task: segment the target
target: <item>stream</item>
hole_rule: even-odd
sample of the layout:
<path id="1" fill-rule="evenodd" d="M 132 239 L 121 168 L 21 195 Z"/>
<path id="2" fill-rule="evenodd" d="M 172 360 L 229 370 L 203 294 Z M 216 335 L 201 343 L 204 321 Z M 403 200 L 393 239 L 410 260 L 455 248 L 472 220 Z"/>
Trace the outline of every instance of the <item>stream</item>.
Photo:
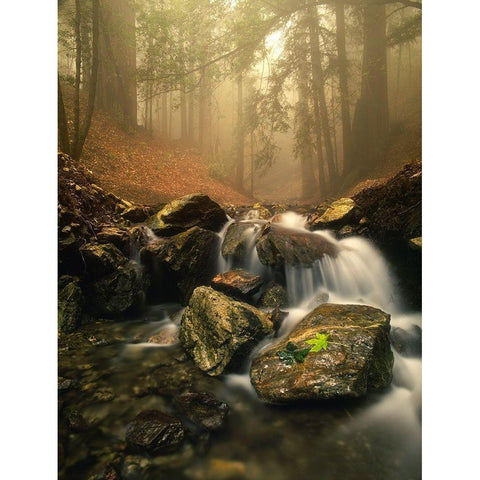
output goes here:
<path id="1" fill-rule="evenodd" d="M 399 296 L 392 270 L 378 249 L 365 238 L 351 237 L 337 240 L 332 233 L 325 231 L 308 232 L 304 227 L 305 218 L 292 212 L 280 215 L 279 223 L 288 228 L 326 237 L 339 248 L 337 258 L 326 256 L 309 267 L 285 267 L 285 280 L 291 305 L 276 337 L 265 339 L 254 350 L 240 371 L 215 378 L 200 374 L 178 344 L 178 330 L 184 308 L 178 304 L 149 305 L 141 316 L 126 322 L 95 322 L 83 327 L 81 332 L 71 335 L 68 343 L 59 345 L 59 374 L 65 382 L 60 391 L 60 438 L 67 438 L 62 422 L 81 417 L 88 423 L 88 428 L 79 425 L 66 441 L 68 456 L 63 478 L 100 478 L 105 465 L 124 455 L 125 426 L 143 409 L 156 409 L 172 413 L 171 398 L 182 390 L 209 392 L 228 404 L 230 411 L 224 426 L 214 434 L 191 430 L 182 449 L 174 454 L 151 457 L 127 454 L 121 466 L 121 479 L 212 479 L 231 478 L 291 480 L 295 479 L 350 480 L 413 480 L 421 478 L 421 354 L 392 347 L 394 354 L 393 383 L 387 390 L 354 400 L 281 406 L 267 405 L 259 401 L 251 384 L 248 372 L 252 358 L 292 331 L 301 319 L 320 303 L 363 304 L 379 308 L 391 315 L 391 327 L 414 337 L 421 331 L 421 313 L 407 310 Z M 235 265 L 219 253 L 217 269 L 219 273 L 238 267 L 259 275 L 267 282 L 273 278 L 273 273 L 258 260 L 254 237 L 264 222 L 249 214 L 244 221 L 250 222 L 248 252 L 242 265 Z M 147 342 L 154 335 L 160 335 L 160 343 Z M 223 238 L 231 221 L 218 234 Z"/>

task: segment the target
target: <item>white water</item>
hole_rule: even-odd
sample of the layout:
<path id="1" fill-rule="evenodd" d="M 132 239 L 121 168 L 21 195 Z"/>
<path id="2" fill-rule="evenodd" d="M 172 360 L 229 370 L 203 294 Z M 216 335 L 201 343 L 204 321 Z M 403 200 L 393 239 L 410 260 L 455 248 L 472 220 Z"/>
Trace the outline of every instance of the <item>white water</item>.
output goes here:
<path id="1" fill-rule="evenodd" d="M 326 256 L 310 267 L 298 266 L 286 266 L 285 271 L 286 284 L 291 307 L 287 309 L 288 315 L 284 320 L 278 334 L 280 338 L 288 334 L 313 308 L 324 302 L 345 304 L 349 303 L 371 305 L 391 314 L 391 325 L 408 330 L 414 325 L 421 326 L 421 314 L 402 311 L 401 300 L 393 289 L 394 282 L 387 263 L 378 249 L 368 240 L 358 237 L 351 237 L 338 240 L 328 231 L 310 232 L 304 228 L 305 218 L 292 212 L 288 212 L 274 219 L 282 226 L 313 235 L 321 235 L 338 247 L 339 252 L 336 258 Z M 351 421 L 350 431 L 384 423 L 403 426 L 399 431 L 402 441 L 419 444 L 421 431 L 419 416 L 421 405 L 421 358 L 405 358 L 394 350 L 394 364 L 392 388 L 375 404 Z M 251 395 L 255 395 L 248 374 L 252 359 L 279 338 L 266 340 L 253 351 L 245 367 L 244 374 L 231 374 L 224 377 L 225 384 L 231 388 L 242 388 Z M 247 258 L 242 268 L 252 273 L 259 273 L 268 281 L 269 271 L 259 262 L 255 247 L 256 233 L 252 227 Z M 223 266 L 227 270 L 230 266 L 226 260 Z"/>

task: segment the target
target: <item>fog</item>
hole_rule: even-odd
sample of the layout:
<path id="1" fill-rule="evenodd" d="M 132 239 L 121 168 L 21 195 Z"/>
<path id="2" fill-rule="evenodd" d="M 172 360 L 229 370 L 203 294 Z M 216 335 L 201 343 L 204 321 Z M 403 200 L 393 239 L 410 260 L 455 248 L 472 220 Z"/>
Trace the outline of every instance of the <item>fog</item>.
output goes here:
<path id="1" fill-rule="evenodd" d="M 407 7 L 400 2 L 372 6 L 368 1 L 340 9 L 333 4 L 313 6 L 307 1 L 278 0 L 273 2 L 245 1 L 139 0 L 135 3 L 109 0 L 100 4 L 96 109 L 113 112 L 125 129 L 145 129 L 153 138 L 175 143 L 200 153 L 208 165 L 211 177 L 233 186 L 262 202 L 284 201 L 297 202 L 323 199 L 346 191 L 358 181 L 391 173 L 402 164 L 421 157 L 421 8 Z M 59 73 L 61 81 L 75 85 L 76 66 L 75 2 L 66 0 L 59 5 Z M 85 53 L 92 44 L 92 21 L 87 1 L 82 7 L 79 30 Z M 87 90 L 93 56 L 82 52 L 79 86 Z"/>

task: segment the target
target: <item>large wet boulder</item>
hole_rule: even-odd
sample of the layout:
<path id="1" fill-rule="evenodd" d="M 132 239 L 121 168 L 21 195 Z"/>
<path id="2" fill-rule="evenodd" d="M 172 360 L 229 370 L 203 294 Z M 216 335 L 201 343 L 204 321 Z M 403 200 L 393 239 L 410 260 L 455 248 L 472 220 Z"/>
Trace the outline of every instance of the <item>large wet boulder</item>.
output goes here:
<path id="1" fill-rule="evenodd" d="M 273 325 L 268 319 L 267 314 L 248 304 L 236 301 L 209 287 L 198 287 L 194 292 L 183 315 L 180 330 L 180 339 L 184 348 L 193 359 L 198 367 L 209 375 L 214 376 L 219 375 L 227 369 L 238 367 L 246 356 L 261 339 L 273 331 Z"/>
<path id="2" fill-rule="evenodd" d="M 252 383 L 259 397 L 265 401 L 273 403 L 285 403 L 303 400 L 326 400 L 340 398 L 364 396 L 369 391 L 379 390 L 388 386 L 392 379 L 393 357 L 389 342 L 390 316 L 382 311 L 371 306 L 323 304 L 306 316 L 283 341 L 262 352 L 252 363 L 250 375 Z M 287 362 L 285 359 L 289 353 L 303 352 L 312 346 L 306 342 L 318 338 L 317 335 L 328 335 L 328 343 L 326 348 L 298 356 L 298 361 Z"/>
<path id="3" fill-rule="evenodd" d="M 174 235 L 187 230 L 195 226 L 218 232 L 227 221 L 226 215 L 223 209 L 206 195 L 202 194 L 192 194 L 180 198 L 169 203 L 157 213 L 147 219 L 146 224 L 156 235 L 163 236 L 167 236 Z"/>
<path id="4" fill-rule="evenodd" d="M 157 295 L 159 299 L 180 301 L 183 305 L 187 303 L 195 288 L 202 285 L 209 285 L 215 273 L 215 267 L 221 238 L 214 232 L 197 227 L 193 227 L 187 231 L 174 236 L 160 239 L 143 248 L 140 252 L 141 261 L 146 267 L 151 279 L 151 285 L 152 295 Z"/>
<path id="5" fill-rule="evenodd" d="M 240 269 L 237 269 L 218 274 L 212 279 L 211 286 L 216 290 L 222 292 L 239 300 L 249 302 L 258 291 L 263 284 L 262 278 L 258 275 L 251 274 Z"/>
<path id="6" fill-rule="evenodd" d="M 177 419 L 157 410 L 145 410 L 138 414 L 133 421 L 128 424 L 126 432 L 126 441 L 129 448 L 134 451 L 146 452 L 153 455 L 169 453 L 179 449 L 183 442 L 184 438 L 184 429 L 182 423 Z"/>
<path id="7" fill-rule="evenodd" d="M 58 328 L 63 333 L 70 333 L 76 330 L 80 325 L 84 302 L 84 295 L 77 281 L 71 281 L 64 286 L 59 292 L 58 297 Z"/>
<path id="8" fill-rule="evenodd" d="M 341 198 L 331 203 L 322 214 L 318 215 L 315 214 L 309 217 L 307 221 L 307 225 L 311 230 L 335 228 L 346 225 L 350 222 L 356 223 L 359 219 L 359 208 L 351 198 Z"/>
<path id="9" fill-rule="evenodd" d="M 79 248 L 85 264 L 86 275 L 91 278 L 99 278 L 115 271 L 117 267 L 126 263 L 127 259 L 115 245 L 109 243 L 107 244 L 101 244 L 89 243 Z"/>
<path id="10" fill-rule="evenodd" d="M 404 242 L 422 235 L 422 162 L 418 160 L 405 165 L 402 170 L 392 177 L 384 181 L 377 182 L 355 194 L 352 198 L 361 209 L 363 214 L 368 220 L 368 235 L 372 238 L 381 243 L 391 244 L 395 239 Z"/>
<path id="11" fill-rule="evenodd" d="M 310 233 L 292 229 L 285 228 L 275 224 L 267 224 L 262 230 L 257 241 L 256 247 L 259 259 L 262 264 L 275 267 L 283 267 L 285 264 L 290 265 L 301 265 L 308 266 L 327 255 L 334 257 L 338 254 L 338 249 L 335 244 L 320 235 Z"/>
<path id="12" fill-rule="evenodd" d="M 229 225 L 224 238 L 221 251 L 223 257 L 232 259 L 234 264 L 237 265 L 242 264 L 251 251 L 258 236 L 260 231 L 260 226 L 253 222 L 236 222 Z"/>
<path id="13" fill-rule="evenodd" d="M 143 304 L 145 297 L 145 290 L 147 285 L 147 281 L 143 274 L 141 267 L 134 262 L 130 262 L 119 267 L 111 273 L 95 281 L 88 285 L 88 304 L 90 312 L 95 315 L 99 315 L 114 316 L 125 312 L 131 309 L 138 308 Z"/>

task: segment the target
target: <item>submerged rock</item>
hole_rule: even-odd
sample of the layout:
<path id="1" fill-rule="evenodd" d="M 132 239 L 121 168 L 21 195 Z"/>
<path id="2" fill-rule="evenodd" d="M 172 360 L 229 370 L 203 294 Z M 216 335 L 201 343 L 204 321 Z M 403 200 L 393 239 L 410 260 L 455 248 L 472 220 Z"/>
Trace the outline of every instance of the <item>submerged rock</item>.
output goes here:
<path id="1" fill-rule="evenodd" d="M 347 305 L 323 304 L 314 310 L 301 321 L 286 339 L 270 348 L 253 360 L 250 373 L 252 383 L 260 398 L 270 403 L 286 403 L 301 400 L 325 400 L 346 397 L 360 397 L 371 391 L 383 389 L 389 385 L 392 379 L 393 357 L 388 336 L 390 328 L 390 316 L 379 309 L 361 305 Z M 288 363 L 281 359 L 282 353 L 293 346 L 300 351 L 311 347 L 306 340 L 316 339 L 316 334 L 328 335 L 328 344 L 326 350 L 311 351 L 298 362 Z"/>
<path id="2" fill-rule="evenodd" d="M 359 209 L 352 198 L 342 198 L 331 203 L 321 215 L 313 215 L 308 219 L 307 224 L 312 230 L 320 229 L 335 228 L 344 225 L 358 217 Z"/>
<path id="3" fill-rule="evenodd" d="M 408 330 L 398 327 L 392 327 L 390 334 L 392 344 L 396 350 L 404 356 L 409 357 L 417 357 L 421 356 L 422 350 L 422 329 L 416 325 L 412 325 Z"/>
<path id="4" fill-rule="evenodd" d="M 152 280 L 152 288 L 164 299 L 172 298 L 180 301 L 183 305 L 187 303 L 195 288 L 202 285 L 208 285 L 214 276 L 220 240 L 218 235 L 210 231 L 197 227 L 193 227 L 187 231 L 171 237 L 161 239 L 143 248 L 140 252 L 141 261 L 147 268 Z"/>
<path id="5" fill-rule="evenodd" d="M 288 294 L 286 288 L 282 285 L 276 283 L 272 281 L 266 286 L 265 290 L 261 296 L 257 305 L 261 308 L 284 308 L 288 306 Z"/>
<path id="6" fill-rule="evenodd" d="M 145 451 L 153 455 L 167 453 L 177 450 L 182 444 L 184 437 L 184 429 L 181 422 L 176 418 L 169 416 L 158 410 L 145 410 L 138 414 L 132 422 L 127 425 L 126 436 L 127 445 L 134 451 Z"/>
<path id="7" fill-rule="evenodd" d="M 267 319 L 267 314 L 248 304 L 236 301 L 208 287 L 198 287 L 194 292 L 183 315 L 180 332 L 180 339 L 184 348 L 193 359 L 198 367 L 209 375 L 214 376 L 219 375 L 228 367 L 235 367 L 242 361 L 260 339 L 273 332 L 273 324 Z"/>
<path id="8" fill-rule="evenodd" d="M 239 222 L 237 223 L 232 223 L 227 230 L 223 241 L 221 253 L 226 258 L 231 258 L 235 264 L 242 264 L 251 251 L 260 231 L 259 225 L 252 222 Z"/>
<path id="9" fill-rule="evenodd" d="M 242 462 L 217 458 L 211 458 L 207 464 L 204 478 L 211 480 L 245 480 L 248 478 L 246 465 Z"/>
<path id="10" fill-rule="evenodd" d="M 154 215 L 147 219 L 146 224 L 156 235 L 163 236 L 167 236 L 174 235 L 187 230 L 195 226 L 218 232 L 227 221 L 226 215 L 223 209 L 206 195 L 202 194 L 192 194 L 180 198 L 169 203 L 164 208 Z"/>
<path id="11" fill-rule="evenodd" d="M 286 264 L 291 265 L 309 265 L 327 255 L 334 257 L 337 255 L 338 248 L 332 243 L 322 236 L 305 232 L 285 228 L 275 224 L 267 225 L 262 231 L 256 245 L 258 256 L 262 264 L 277 267 L 282 267 Z"/>
<path id="12" fill-rule="evenodd" d="M 212 395 L 208 393 L 203 393 L 187 392 L 177 396 L 174 400 L 174 404 L 176 409 L 179 414 L 186 417 L 192 422 L 208 430 L 213 430 L 218 429 L 222 425 L 229 410 L 229 408 L 227 404 L 218 400 Z"/>
<path id="13" fill-rule="evenodd" d="M 262 278 L 258 275 L 254 275 L 239 269 L 237 270 L 233 270 L 216 275 L 212 280 L 211 285 L 213 288 L 237 299 L 249 302 L 253 295 L 258 292 L 263 283 Z"/>
<path id="14" fill-rule="evenodd" d="M 80 326 L 82 313 L 84 304 L 84 296 L 82 291 L 77 282 L 74 281 L 69 283 L 61 289 L 58 295 L 58 328 L 63 333 L 70 333 L 76 330 Z"/>

